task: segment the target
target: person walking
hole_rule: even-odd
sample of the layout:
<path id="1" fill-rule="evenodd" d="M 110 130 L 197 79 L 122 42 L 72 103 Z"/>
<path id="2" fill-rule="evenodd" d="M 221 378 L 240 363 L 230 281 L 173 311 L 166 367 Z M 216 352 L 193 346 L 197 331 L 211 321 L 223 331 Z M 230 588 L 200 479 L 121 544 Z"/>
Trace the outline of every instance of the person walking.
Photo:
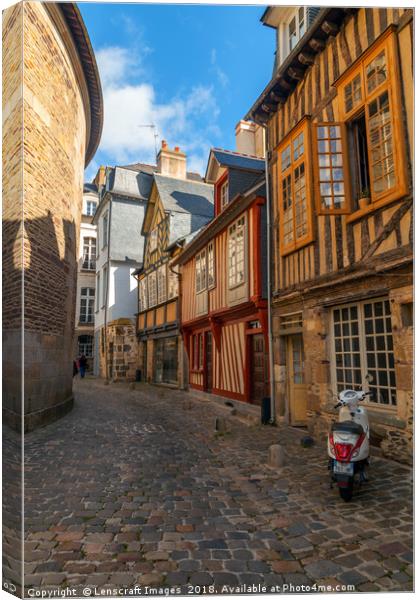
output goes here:
<path id="1" fill-rule="evenodd" d="M 84 378 L 86 370 L 87 364 L 87 360 L 85 355 L 83 353 L 79 359 L 79 369 L 81 378 Z"/>

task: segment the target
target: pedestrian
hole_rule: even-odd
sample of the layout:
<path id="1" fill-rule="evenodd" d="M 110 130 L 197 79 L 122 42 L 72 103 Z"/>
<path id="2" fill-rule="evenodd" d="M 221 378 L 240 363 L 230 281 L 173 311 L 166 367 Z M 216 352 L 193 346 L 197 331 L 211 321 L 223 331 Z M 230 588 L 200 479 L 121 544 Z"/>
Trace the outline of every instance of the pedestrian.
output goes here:
<path id="1" fill-rule="evenodd" d="M 80 374 L 81 378 L 84 378 L 86 370 L 87 364 L 87 360 L 85 355 L 83 354 L 82 354 L 79 359 L 79 366 Z"/>
<path id="2" fill-rule="evenodd" d="M 73 377 L 78 374 L 78 368 L 77 361 L 75 360 L 73 360 Z"/>

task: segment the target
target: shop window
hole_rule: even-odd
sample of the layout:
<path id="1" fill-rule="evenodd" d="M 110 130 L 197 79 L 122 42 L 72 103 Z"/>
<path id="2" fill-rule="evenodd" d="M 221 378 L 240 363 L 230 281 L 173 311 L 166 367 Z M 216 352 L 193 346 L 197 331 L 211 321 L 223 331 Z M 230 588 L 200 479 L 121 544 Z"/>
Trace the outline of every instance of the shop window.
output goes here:
<path id="1" fill-rule="evenodd" d="M 350 304 L 334 308 L 332 312 L 332 332 L 333 344 L 332 353 L 334 369 L 333 375 L 335 380 L 337 393 L 345 389 L 361 388 L 371 393 L 366 402 L 384 407 L 396 407 L 396 387 L 390 305 L 388 299 L 376 299 L 358 303 Z"/>

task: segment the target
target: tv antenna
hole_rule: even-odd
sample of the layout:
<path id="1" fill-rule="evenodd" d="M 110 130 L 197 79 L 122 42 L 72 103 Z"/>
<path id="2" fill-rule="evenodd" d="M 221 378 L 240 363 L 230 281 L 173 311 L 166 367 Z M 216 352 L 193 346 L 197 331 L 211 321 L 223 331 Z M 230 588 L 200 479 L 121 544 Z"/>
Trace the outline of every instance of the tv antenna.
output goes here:
<path id="1" fill-rule="evenodd" d="M 140 128 L 150 128 L 153 132 L 154 137 L 155 153 L 155 158 L 157 164 L 157 157 L 158 153 L 157 144 L 157 140 L 159 136 L 157 129 L 155 124 L 141 124 L 137 126 Z"/>

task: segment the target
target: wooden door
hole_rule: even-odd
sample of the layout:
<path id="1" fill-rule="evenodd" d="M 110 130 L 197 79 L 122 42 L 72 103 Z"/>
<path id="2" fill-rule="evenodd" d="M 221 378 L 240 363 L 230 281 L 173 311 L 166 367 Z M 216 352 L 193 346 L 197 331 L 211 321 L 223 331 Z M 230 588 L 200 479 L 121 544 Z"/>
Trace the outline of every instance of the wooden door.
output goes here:
<path id="1" fill-rule="evenodd" d="M 251 338 L 251 371 L 250 394 L 250 401 L 254 404 L 261 405 L 263 399 L 267 394 L 267 359 L 265 349 L 264 334 L 255 334 L 250 336 Z"/>
<path id="2" fill-rule="evenodd" d="M 205 335 L 205 388 L 206 392 L 211 392 L 213 388 L 213 352 L 212 336 L 211 332 L 206 332 Z"/>
<path id="3" fill-rule="evenodd" d="M 304 355 L 303 338 L 301 334 L 288 336 L 287 347 L 287 363 L 288 389 L 290 425 L 306 425 L 307 421 L 307 391 L 304 379 Z"/>

